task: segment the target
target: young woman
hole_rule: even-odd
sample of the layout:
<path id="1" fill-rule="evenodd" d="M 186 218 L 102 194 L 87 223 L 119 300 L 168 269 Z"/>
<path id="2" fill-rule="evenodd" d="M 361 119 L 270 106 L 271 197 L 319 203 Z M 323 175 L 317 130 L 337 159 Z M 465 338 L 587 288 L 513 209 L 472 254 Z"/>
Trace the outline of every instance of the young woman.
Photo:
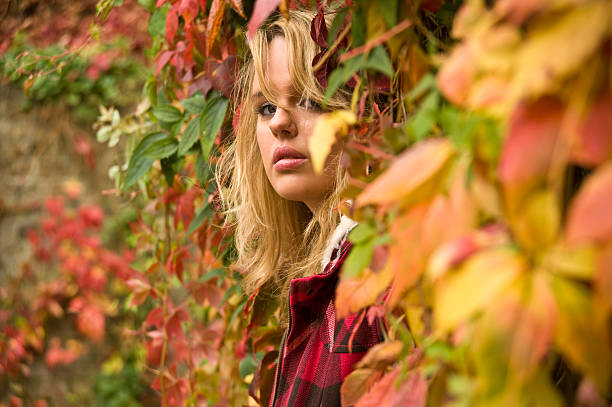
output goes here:
<path id="1" fill-rule="evenodd" d="M 339 146 L 334 147 L 321 174 L 315 174 L 309 157 L 308 142 L 317 119 L 323 112 L 321 108 L 324 92 L 312 73 L 312 60 L 321 50 L 310 37 L 310 26 L 315 14 L 307 11 L 289 11 L 289 19 L 279 16 L 260 28 L 249 43 L 250 59 L 242 70 L 240 87 L 236 100 L 238 120 L 236 137 L 219 161 L 217 177 L 223 189 L 222 196 L 228 215 L 234 222 L 239 267 L 244 271 L 244 286 L 248 294 L 258 289 L 279 297 L 286 331 L 282 340 L 270 406 L 340 406 L 340 384 L 369 348 L 382 340 L 379 324 L 358 323 L 355 314 L 337 321 L 334 304 L 334 296 L 340 268 L 350 249 L 350 242 L 345 238 L 356 223 L 347 217 L 341 217 L 336 209 L 340 193 L 345 185 L 345 173 L 339 164 L 341 151 Z M 349 95 L 340 91 L 326 103 L 329 110 L 349 108 Z"/>

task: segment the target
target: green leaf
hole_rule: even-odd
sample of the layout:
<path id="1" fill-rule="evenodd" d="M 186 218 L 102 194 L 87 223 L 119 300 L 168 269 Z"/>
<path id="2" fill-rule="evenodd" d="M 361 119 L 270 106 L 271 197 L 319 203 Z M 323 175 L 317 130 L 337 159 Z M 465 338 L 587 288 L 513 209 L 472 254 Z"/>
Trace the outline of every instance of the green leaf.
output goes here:
<path id="1" fill-rule="evenodd" d="M 207 100 L 203 111 L 201 115 L 200 127 L 202 132 L 201 137 L 201 141 L 202 153 L 205 158 L 208 158 L 216 137 L 222 125 L 226 112 L 228 104 L 228 100 L 224 98 L 215 95 Z"/>
<path id="2" fill-rule="evenodd" d="M 153 109 L 153 114 L 160 122 L 168 124 L 173 124 L 179 122 L 183 117 L 183 115 L 179 109 L 169 104 L 163 104 Z"/>
<path id="3" fill-rule="evenodd" d="M 427 73 L 412 90 L 408 93 L 407 97 L 409 102 L 413 102 L 414 100 L 418 98 L 425 93 L 436 87 L 436 79 L 431 73 Z"/>
<path id="4" fill-rule="evenodd" d="M 162 171 L 167 182 L 170 187 L 174 184 L 174 177 L 178 170 L 183 167 L 184 162 L 184 158 L 182 157 L 179 158 L 177 154 L 173 153 L 171 156 L 164 158 L 160 160 Z"/>
<path id="5" fill-rule="evenodd" d="M 372 50 L 367 60 L 365 68 L 378 71 L 382 73 L 391 78 L 394 76 L 394 69 L 386 50 L 383 46 L 378 46 Z"/>
<path id="6" fill-rule="evenodd" d="M 366 12 L 367 2 L 357 2 L 353 8 L 353 12 L 351 18 L 351 27 L 352 47 L 355 48 L 360 46 L 365 43 L 367 30 L 366 27 Z"/>
<path id="7" fill-rule="evenodd" d="M 232 294 L 236 293 L 240 294 L 241 292 L 241 288 L 239 284 L 235 284 L 227 290 L 222 299 L 221 302 L 220 306 L 223 305 Z"/>
<path id="8" fill-rule="evenodd" d="M 204 156 L 202 152 L 200 152 L 196 159 L 195 165 L 196 173 L 200 186 L 204 187 L 208 181 L 209 173 L 209 165 Z"/>
<path id="9" fill-rule="evenodd" d="M 330 46 L 333 43 L 339 32 L 344 22 L 349 9 L 345 8 L 337 12 L 337 13 L 334 17 L 333 21 L 328 32 L 327 42 Z"/>
<path id="10" fill-rule="evenodd" d="M 233 322 L 236 318 L 243 310 L 247 302 L 247 300 L 244 300 L 234 311 L 231 316 L 227 326 L 227 330 L 229 330 Z"/>
<path id="11" fill-rule="evenodd" d="M 225 269 L 223 268 L 217 268 L 212 270 L 211 270 L 198 279 L 199 284 L 200 283 L 205 282 L 212 279 L 216 277 L 218 277 L 221 279 L 223 279 L 225 275 Z"/>
<path id="12" fill-rule="evenodd" d="M 186 113 L 191 114 L 200 114 L 203 110 L 205 106 L 206 102 L 204 97 L 200 91 L 199 91 L 187 99 L 183 99 L 180 103 L 185 109 Z"/>
<path id="13" fill-rule="evenodd" d="M 376 0 L 376 7 L 378 11 L 382 14 L 388 27 L 392 27 L 396 25 L 397 21 L 397 16 L 398 0 Z"/>
<path id="14" fill-rule="evenodd" d="M 150 12 L 153 13 L 155 10 L 155 0 L 137 0 L 138 4 L 146 9 Z"/>
<path id="15" fill-rule="evenodd" d="M 146 148 L 142 153 L 144 157 L 154 159 L 160 159 L 165 158 L 173 154 L 177 151 L 178 145 L 177 140 L 173 137 L 167 133 L 163 133 L 165 137 L 157 139 Z"/>
<path id="16" fill-rule="evenodd" d="M 344 264 L 343 269 L 343 278 L 350 278 L 357 277 L 365 268 L 369 266 L 372 260 L 374 249 L 376 245 L 375 239 L 370 239 L 364 243 L 353 247 Z"/>
<path id="17" fill-rule="evenodd" d="M 166 133 L 159 132 L 146 135 L 135 148 L 129 161 L 127 173 L 122 189 L 124 191 L 133 185 L 145 174 L 149 171 L 149 169 L 155 160 L 144 155 L 145 150 L 152 144 L 168 136 Z"/>
<path id="18" fill-rule="evenodd" d="M 164 4 L 163 6 L 155 10 L 152 15 L 149 22 L 148 31 L 151 37 L 162 36 L 165 34 L 166 20 L 167 13 L 170 7 L 170 4 Z"/>
<path id="19" fill-rule="evenodd" d="M 167 137 L 168 135 L 162 132 L 158 132 L 147 135 L 143 138 L 136 147 L 130 158 L 126 178 L 122 188 L 123 191 L 135 184 L 144 174 L 146 174 L 155 160 L 144 155 L 145 151 L 154 143 Z"/>
<path id="20" fill-rule="evenodd" d="M 376 233 L 376 229 L 371 226 L 370 224 L 366 223 L 360 223 L 350 232 L 349 236 L 349 240 L 356 244 L 361 244 L 368 240 L 372 239 Z"/>
<path id="21" fill-rule="evenodd" d="M 188 228 L 187 234 L 190 235 L 198 229 L 204 222 L 208 218 L 214 213 L 210 205 L 207 203 L 198 210 Z"/>
<path id="22" fill-rule="evenodd" d="M 265 352 L 261 351 L 256 353 L 254 358 L 252 352 L 247 352 L 247 355 L 240 361 L 239 368 L 240 375 L 243 380 L 244 378 L 250 374 L 253 374 Z"/>
<path id="23" fill-rule="evenodd" d="M 183 132 L 183 134 L 178 146 L 178 154 L 182 156 L 186 154 L 196 141 L 200 133 L 200 118 L 201 117 L 197 116 L 188 122 Z"/>
<path id="24" fill-rule="evenodd" d="M 354 57 L 346 61 L 343 66 L 335 69 L 330 76 L 328 81 L 327 88 L 325 94 L 325 98 L 328 99 L 332 96 L 340 86 L 348 81 L 353 75 L 357 71 L 362 68 L 365 62 L 365 55 L 362 54 Z"/>

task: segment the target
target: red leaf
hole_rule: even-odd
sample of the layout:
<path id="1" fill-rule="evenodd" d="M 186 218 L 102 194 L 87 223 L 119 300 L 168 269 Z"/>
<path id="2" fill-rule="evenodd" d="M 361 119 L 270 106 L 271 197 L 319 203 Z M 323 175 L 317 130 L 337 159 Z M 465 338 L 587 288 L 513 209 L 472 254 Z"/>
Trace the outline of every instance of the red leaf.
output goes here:
<path id="1" fill-rule="evenodd" d="M 196 0 L 181 0 L 179 4 L 177 9 L 178 13 L 182 16 L 185 22 L 185 25 L 190 25 L 193 20 L 196 16 L 198 12 L 198 5 Z"/>
<path id="2" fill-rule="evenodd" d="M 149 312 L 149 313 L 146 320 L 146 326 L 154 326 L 159 329 L 163 326 L 164 322 L 163 315 L 163 310 L 162 306 L 158 306 Z"/>
<path id="3" fill-rule="evenodd" d="M 178 14 L 173 6 L 167 13 L 166 23 L 165 38 L 168 45 L 171 46 L 174 44 L 175 35 L 178 28 Z"/>
<path id="4" fill-rule="evenodd" d="M 186 247 L 178 247 L 173 250 L 167 260 L 166 267 L 167 272 L 171 275 L 176 274 L 180 281 L 183 282 L 183 276 L 184 260 L 189 254 Z"/>
<path id="5" fill-rule="evenodd" d="M 100 207 L 96 206 L 81 206 L 79 209 L 79 217 L 86 227 L 97 228 L 101 226 L 104 219 L 104 212 Z"/>
<path id="6" fill-rule="evenodd" d="M 78 330 L 94 342 L 100 343 L 104 337 L 105 321 L 105 316 L 102 310 L 91 304 L 84 307 L 82 311 L 78 314 L 76 323 Z"/>
<path id="7" fill-rule="evenodd" d="M 606 160 L 612 157 L 612 94 L 606 93 L 595 102 L 584 121 L 579 128 L 577 143 L 578 144 L 572 152 L 572 159 L 576 162 L 582 165 L 593 166 L 601 164 Z"/>
<path id="8" fill-rule="evenodd" d="M 323 7 L 318 7 L 318 11 L 311 23 L 310 37 L 314 40 L 316 44 L 323 48 L 327 48 L 327 40 L 328 32 L 325 19 L 324 11 Z"/>
<path id="9" fill-rule="evenodd" d="M 157 57 L 157 59 L 155 73 L 154 75 L 157 76 L 161 70 L 175 54 L 175 51 L 166 51 L 162 53 Z"/>
<path id="10" fill-rule="evenodd" d="M 567 228 L 567 239 L 572 243 L 595 242 L 605 242 L 612 239 L 612 163 L 608 163 L 598 168 L 596 172 L 587 179 L 574 199 L 569 210 Z"/>
<path id="11" fill-rule="evenodd" d="M 230 98 L 238 73 L 238 63 L 236 57 L 232 55 L 230 55 L 218 66 L 211 73 L 210 77 L 212 81 L 212 85 L 215 90 L 222 93 L 225 97 Z"/>
<path id="12" fill-rule="evenodd" d="M 278 6 L 281 2 L 281 0 L 257 0 L 254 6 L 253 12 L 249 21 L 247 30 L 249 39 L 252 39 L 255 33 L 259 27 L 266 19 Z"/>
<path id="13" fill-rule="evenodd" d="M 186 321 L 190 318 L 187 313 L 183 308 L 175 308 L 171 314 L 166 324 L 166 331 L 169 338 L 176 337 L 182 337 L 184 334 L 181 324 L 181 322 Z"/>
<path id="14" fill-rule="evenodd" d="M 194 216 L 194 200 L 196 196 L 201 192 L 196 188 L 192 188 L 179 197 L 175 213 L 174 222 L 175 228 L 178 228 L 178 224 L 179 220 L 182 222 L 183 228 L 186 232 Z"/>

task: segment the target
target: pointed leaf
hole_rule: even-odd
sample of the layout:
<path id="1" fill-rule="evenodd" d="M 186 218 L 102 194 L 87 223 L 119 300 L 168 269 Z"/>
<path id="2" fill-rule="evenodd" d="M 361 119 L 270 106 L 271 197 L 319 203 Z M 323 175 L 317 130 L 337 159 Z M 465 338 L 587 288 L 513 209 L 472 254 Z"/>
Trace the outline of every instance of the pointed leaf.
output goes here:
<path id="1" fill-rule="evenodd" d="M 207 100 L 206 105 L 201 115 L 200 127 L 201 133 L 201 140 L 202 154 L 204 158 L 208 159 L 211 150 L 218 132 L 221 128 L 226 112 L 228 104 L 228 100 L 218 96 L 212 96 Z"/>
<path id="2" fill-rule="evenodd" d="M 356 119 L 355 115 L 350 111 L 341 110 L 330 113 L 325 113 L 320 115 L 315 124 L 312 136 L 308 139 L 308 146 L 311 158 L 313 168 L 316 173 L 322 173 L 326 159 L 338 137 L 342 137 L 348 133 L 349 126 L 355 123 Z"/>
<path id="3" fill-rule="evenodd" d="M 494 301 L 499 293 L 510 285 L 524 269 L 525 265 L 523 260 L 515 251 L 503 248 L 486 250 L 473 255 L 456 273 L 446 276 L 437 283 L 436 287 L 434 311 L 434 320 L 438 329 L 443 332 L 448 331 Z"/>
<path id="4" fill-rule="evenodd" d="M 185 155 L 197 140 L 200 133 L 200 117 L 196 116 L 187 123 L 184 130 L 178 146 L 178 155 Z"/>
<path id="5" fill-rule="evenodd" d="M 357 206 L 364 206 L 370 204 L 389 204 L 400 200 L 406 205 L 425 200 L 437 193 L 446 180 L 447 171 L 454 155 L 454 150 L 449 139 L 429 139 L 415 145 L 398 157 L 385 172 L 369 185 L 365 189 L 357 199 Z"/>
<path id="6" fill-rule="evenodd" d="M 612 239 L 612 163 L 607 163 L 599 168 L 585 182 L 572 202 L 569 212 L 566 233 L 568 241 L 572 243 L 595 242 L 605 242 Z"/>

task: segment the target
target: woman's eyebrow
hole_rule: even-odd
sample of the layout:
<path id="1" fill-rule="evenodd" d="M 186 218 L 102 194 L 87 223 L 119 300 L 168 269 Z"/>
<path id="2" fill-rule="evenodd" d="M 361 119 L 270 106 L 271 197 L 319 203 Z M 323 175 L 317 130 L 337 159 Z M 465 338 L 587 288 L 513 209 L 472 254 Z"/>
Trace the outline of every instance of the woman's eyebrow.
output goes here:
<path id="1" fill-rule="evenodd" d="M 263 93 L 260 91 L 255 92 L 257 93 L 252 94 L 251 98 L 254 99 L 255 99 L 259 98 L 264 97 Z"/>

